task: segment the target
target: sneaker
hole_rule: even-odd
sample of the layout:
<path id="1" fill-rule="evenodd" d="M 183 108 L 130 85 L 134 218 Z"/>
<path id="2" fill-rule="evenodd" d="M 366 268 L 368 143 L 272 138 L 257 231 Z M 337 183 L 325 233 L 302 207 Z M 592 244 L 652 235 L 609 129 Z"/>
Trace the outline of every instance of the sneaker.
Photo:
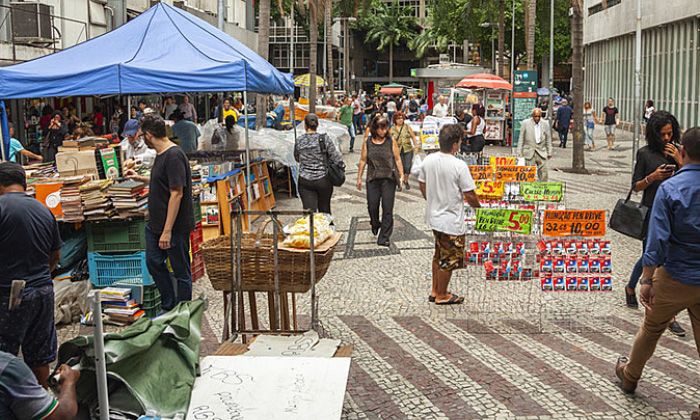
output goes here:
<path id="1" fill-rule="evenodd" d="M 669 331 L 674 335 L 678 337 L 684 337 L 686 336 L 686 332 L 676 320 L 672 321 L 668 328 Z"/>
<path id="2" fill-rule="evenodd" d="M 410 184 L 407 182 L 404 184 L 405 186 L 406 191 L 410 190 Z"/>
<path id="3" fill-rule="evenodd" d="M 637 383 L 629 380 L 624 377 L 624 370 L 628 361 L 628 357 L 620 356 L 617 361 L 615 368 L 616 375 L 620 381 L 620 386 L 623 391 L 628 394 L 632 394 L 636 391 Z"/>

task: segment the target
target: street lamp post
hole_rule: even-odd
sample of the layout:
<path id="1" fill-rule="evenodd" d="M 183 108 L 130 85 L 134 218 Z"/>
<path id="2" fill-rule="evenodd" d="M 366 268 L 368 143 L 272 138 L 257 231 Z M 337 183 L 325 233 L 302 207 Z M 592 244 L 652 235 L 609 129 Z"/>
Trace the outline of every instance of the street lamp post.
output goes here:
<path id="1" fill-rule="evenodd" d="M 553 81 L 553 72 L 554 64 L 553 66 L 554 56 L 554 0 L 550 0 L 550 34 L 549 69 L 549 87 L 548 110 L 548 114 L 550 122 L 550 126 L 553 119 L 553 88 L 554 90 Z"/>
<path id="2" fill-rule="evenodd" d="M 343 73 L 343 87 L 345 91 L 349 93 L 350 89 L 349 88 L 350 73 L 349 64 L 349 33 L 348 22 L 355 22 L 357 19 L 354 17 L 338 17 L 334 18 L 334 22 L 341 22 L 341 28 L 343 39 Z"/>
<path id="3" fill-rule="evenodd" d="M 633 146 L 632 155 L 632 167 L 636 166 L 636 161 L 637 151 L 639 147 L 640 139 L 640 131 L 641 121 L 640 114 L 643 109 L 641 94 L 641 68 L 642 18 L 642 0 L 637 0 L 636 20 L 635 43 L 635 65 L 634 98 L 634 108 L 633 112 L 634 120 Z"/>
<path id="4" fill-rule="evenodd" d="M 515 0 L 512 0 L 512 8 L 511 31 L 511 49 L 510 72 L 510 79 L 511 85 L 514 85 L 515 55 Z"/>
<path id="5" fill-rule="evenodd" d="M 495 24 L 492 22 L 484 22 L 479 25 L 480 27 L 485 28 L 491 28 L 491 39 L 492 49 L 491 53 L 492 65 L 492 69 L 494 72 L 494 74 L 497 74 L 496 67 L 496 56 L 495 45 L 494 30 Z"/>

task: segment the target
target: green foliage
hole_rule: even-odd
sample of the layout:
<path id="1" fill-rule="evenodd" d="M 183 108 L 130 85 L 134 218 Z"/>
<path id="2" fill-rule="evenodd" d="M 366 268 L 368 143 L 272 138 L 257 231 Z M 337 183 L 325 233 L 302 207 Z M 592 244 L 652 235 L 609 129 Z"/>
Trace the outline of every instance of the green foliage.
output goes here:
<path id="1" fill-rule="evenodd" d="M 362 18 L 363 25 L 366 25 L 367 31 L 365 38 L 366 42 L 372 42 L 378 44 L 377 50 L 384 50 L 392 46 L 397 46 L 402 42 L 407 42 L 417 35 L 417 26 L 412 11 L 410 7 L 400 5 L 398 1 L 389 5 L 382 3 L 372 4 L 372 11 Z"/>

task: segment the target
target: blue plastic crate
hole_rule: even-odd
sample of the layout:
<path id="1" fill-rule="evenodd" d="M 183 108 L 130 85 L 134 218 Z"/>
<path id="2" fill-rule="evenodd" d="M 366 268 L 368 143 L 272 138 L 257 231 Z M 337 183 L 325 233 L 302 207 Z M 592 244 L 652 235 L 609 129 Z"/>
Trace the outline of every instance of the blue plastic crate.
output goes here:
<path id="1" fill-rule="evenodd" d="M 116 281 L 129 284 L 141 284 L 146 286 L 155 284 L 147 268 L 145 252 L 142 251 L 131 254 L 121 255 L 107 255 L 91 252 L 88 253 L 88 266 L 91 283 L 97 287 L 104 287 L 113 285 Z"/>

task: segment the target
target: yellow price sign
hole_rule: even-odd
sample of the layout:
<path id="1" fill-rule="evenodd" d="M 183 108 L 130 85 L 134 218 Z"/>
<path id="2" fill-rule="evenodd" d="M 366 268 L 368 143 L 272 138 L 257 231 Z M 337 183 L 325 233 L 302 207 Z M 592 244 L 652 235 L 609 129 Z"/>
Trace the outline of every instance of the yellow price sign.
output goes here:
<path id="1" fill-rule="evenodd" d="M 505 190 L 505 183 L 498 181 L 476 181 L 476 193 L 479 198 L 488 199 L 498 199 L 503 197 Z"/>
<path id="2" fill-rule="evenodd" d="M 517 165 L 517 157 L 513 156 L 490 156 L 489 161 L 491 166 L 513 166 Z"/>

